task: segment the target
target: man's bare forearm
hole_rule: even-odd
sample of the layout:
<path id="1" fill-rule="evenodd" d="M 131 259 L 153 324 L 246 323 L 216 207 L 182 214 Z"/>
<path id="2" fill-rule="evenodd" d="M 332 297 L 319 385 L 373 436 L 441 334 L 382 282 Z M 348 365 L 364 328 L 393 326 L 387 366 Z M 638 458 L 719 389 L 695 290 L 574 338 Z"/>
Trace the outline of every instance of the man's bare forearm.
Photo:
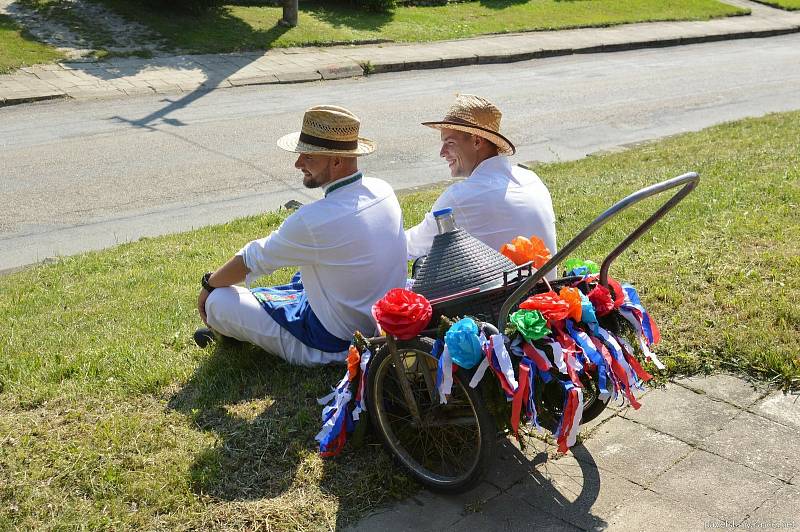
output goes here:
<path id="1" fill-rule="evenodd" d="M 213 273 L 209 279 L 209 284 L 213 287 L 221 287 L 234 285 L 243 282 L 250 271 L 246 266 L 242 257 L 238 255 L 233 257 Z"/>

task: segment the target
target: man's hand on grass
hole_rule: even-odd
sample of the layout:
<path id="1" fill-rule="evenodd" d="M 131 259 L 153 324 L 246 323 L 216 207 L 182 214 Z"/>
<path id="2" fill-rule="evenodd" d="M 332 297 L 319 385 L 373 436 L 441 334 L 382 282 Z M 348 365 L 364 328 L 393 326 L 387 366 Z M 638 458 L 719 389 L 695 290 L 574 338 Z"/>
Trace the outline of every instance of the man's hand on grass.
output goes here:
<path id="1" fill-rule="evenodd" d="M 209 293 L 205 288 L 202 288 L 199 294 L 198 299 L 198 311 L 200 315 L 202 320 L 206 326 L 209 326 L 207 319 L 207 316 L 205 308 L 206 300 L 208 299 Z"/>

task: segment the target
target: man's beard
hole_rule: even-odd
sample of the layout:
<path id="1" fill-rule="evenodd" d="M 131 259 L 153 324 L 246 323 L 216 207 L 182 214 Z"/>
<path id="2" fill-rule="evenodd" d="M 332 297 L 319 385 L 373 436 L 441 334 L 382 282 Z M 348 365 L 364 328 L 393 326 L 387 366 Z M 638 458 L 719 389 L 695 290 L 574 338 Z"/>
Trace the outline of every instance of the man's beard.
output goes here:
<path id="1" fill-rule="evenodd" d="M 326 168 L 325 170 L 316 176 L 308 175 L 310 176 L 303 175 L 303 184 L 307 189 L 313 189 L 321 187 L 322 183 L 326 183 L 330 175 L 330 171 Z"/>

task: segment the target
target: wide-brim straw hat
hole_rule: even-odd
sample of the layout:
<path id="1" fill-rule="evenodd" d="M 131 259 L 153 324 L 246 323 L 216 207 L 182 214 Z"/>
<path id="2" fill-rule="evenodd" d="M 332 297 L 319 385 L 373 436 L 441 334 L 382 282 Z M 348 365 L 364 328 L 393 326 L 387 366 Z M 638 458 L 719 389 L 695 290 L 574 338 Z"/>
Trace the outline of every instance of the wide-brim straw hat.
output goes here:
<path id="1" fill-rule="evenodd" d="M 277 142 L 278 147 L 291 152 L 309 154 L 318 154 L 334 156 L 356 157 L 371 154 L 375 149 L 375 143 L 371 140 L 359 136 L 360 122 L 359 118 L 348 110 L 341 107 L 329 105 L 313 106 L 305 111 L 301 131 L 282 136 Z"/>
<path id="2" fill-rule="evenodd" d="M 478 96 L 466 94 L 459 94 L 442 121 L 425 122 L 421 124 L 436 129 L 449 129 L 461 131 L 480 136 L 492 142 L 498 149 L 498 153 L 502 155 L 512 155 L 516 152 L 513 143 L 499 132 L 502 114 L 498 108 L 486 99 Z"/>

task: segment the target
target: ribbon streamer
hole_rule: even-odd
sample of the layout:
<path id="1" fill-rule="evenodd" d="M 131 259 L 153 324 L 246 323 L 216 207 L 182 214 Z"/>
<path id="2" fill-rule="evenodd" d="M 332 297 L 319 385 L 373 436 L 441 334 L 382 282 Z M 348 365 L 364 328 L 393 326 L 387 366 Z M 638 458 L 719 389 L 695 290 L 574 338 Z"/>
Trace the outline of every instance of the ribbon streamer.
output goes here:
<path id="1" fill-rule="evenodd" d="M 351 399 L 349 372 L 342 379 L 331 394 L 318 400 L 318 404 L 327 404 L 322 413 L 323 428 L 314 438 L 320 443 L 320 455 L 324 457 L 336 456 L 340 454 L 346 442 L 347 432 L 351 432 L 355 426 L 347 407 Z"/>
<path id="2" fill-rule="evenodd" d="M 352 416 L 355 421 L 359 420 L 360 413 L 367 410 L 365 395 L 365 391 L 368 367 L 372 355 L 370 349 L 365 349 L 364 353 L 361 354 L 360 365 L 360 373 L 357 391 L 355 400 L 356 406 L 353 411 Z"/>
<path id="3" fill-rule="evenodd" d="M 556 434 L 559 452 L 566 453 L 569 448 L 575 444 L 579 430 L 583 409 L 583 394 L 581 388 L 577 387 L 570 381 L 559 381 L 564 391 L 565 399 L 562 418 L 556 430 Z"/>
<path id="4" fill-rule="evenodd" d="M 440 404 L 446 404 L 448 396 L 452 393 L 453 375 L 454 368 L 452 359 L 451 359 L 448 346 L 445 344 L 441 351 L 437 367 L 436 385 L 439 395 Z"/>

